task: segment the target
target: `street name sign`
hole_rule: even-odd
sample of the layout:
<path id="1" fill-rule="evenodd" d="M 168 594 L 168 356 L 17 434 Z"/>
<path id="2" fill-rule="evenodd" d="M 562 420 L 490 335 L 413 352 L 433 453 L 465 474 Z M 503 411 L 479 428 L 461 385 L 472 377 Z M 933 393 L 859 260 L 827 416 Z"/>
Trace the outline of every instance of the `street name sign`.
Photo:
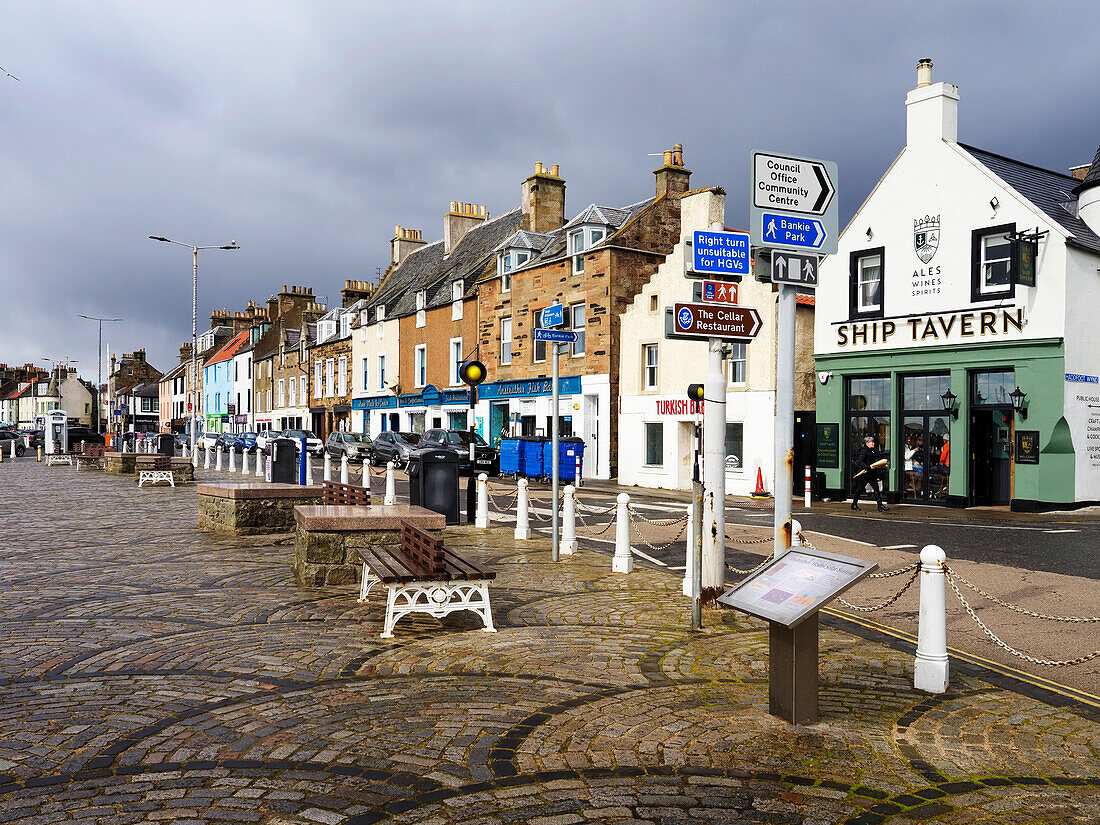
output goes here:
<path id="1" fill-rule="evenodd" d="M 672 330 L 674 337 L 729 338 L 743 340 L 755 338 L 762 326 L 761 317 L 755 308 L 739 306 L 708 303 L 675 303 L 672 308 L 673 325 Z"/>
<path id="2" fill-rule="evenodd" d="M 542 309 L 541 314 L 541 327 L 556 327 L 561 326 L 564 322 L 564 310 L 562 304 L 553 304 Z"/>
<path id="3" fill-rule="evenodd" d="M 751 266 L 750 238 L 749 233 L 740 231 L 708 231 L 696 230 L 693 235 L 692 246 L 692 272 L 688 273 L 688 277 L 697 277 L 701 275 L 733 275 L 746 276 L 750 274 Z"/>
<path id="4" fill-rule="evenodd" d="M 567 343 L 571 344 L 576 342 L 578 338 L 578 333 L 570 330 L 563 330 L 536 328 L 533 332 L 533 340 L 540 341 L 558 343 Z"/>
<path id="5" fill-rule="evenodd" d="M 734 304 L 738 304 L 738 283 L 720 281 L 704 280 L 701 284 L 701 301 L 706 302 Z"/>
<path id="6" fill-rule="evenodd" d="M 837 166 L 834 162 L 755 150 L 752 154 L 752 196 L 750 202 L 750 239 L 755 246 L 801 251 L 810 250 L 825 254 L 836 254 L 838 234 Z"/>
<path id="7" fill-rule="evenodd" d="M 776 283 L 789 283 L 805 287 L 817 287 L 818 258 L 814 255 L 806 255 L 777 250 L 772 254 L 771 273 L 771 280 Z"/>

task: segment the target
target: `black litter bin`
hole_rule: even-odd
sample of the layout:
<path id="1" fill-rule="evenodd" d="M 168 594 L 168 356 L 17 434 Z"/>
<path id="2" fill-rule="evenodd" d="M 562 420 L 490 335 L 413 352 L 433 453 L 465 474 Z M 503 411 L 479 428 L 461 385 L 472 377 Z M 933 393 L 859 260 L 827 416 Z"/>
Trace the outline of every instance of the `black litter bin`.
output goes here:
<path id="1" fill-rule="evenodd" d="M 157 452 L 161 455 L 175 456 L 175 437 L 171 434 L 160 434 L 157 436 L 158 442 Z"/>
<path id="2" fill-rule="evenodd" d="M 410 491 L 410 505 L 423 507 L 445 515 L 447 525 L 459 524 L 460 518 L 459 458 L 455 451 L 427 449 L 411 453 L 408 468 Z"/>
<path id="3" fill-rule="evenodd" d="M 297 484 L 299 480 L 297 450 L 298 452 L 298 441 L 287 438 L 279 438 L 272 441 L 271 452 L 271 483 Z"/>

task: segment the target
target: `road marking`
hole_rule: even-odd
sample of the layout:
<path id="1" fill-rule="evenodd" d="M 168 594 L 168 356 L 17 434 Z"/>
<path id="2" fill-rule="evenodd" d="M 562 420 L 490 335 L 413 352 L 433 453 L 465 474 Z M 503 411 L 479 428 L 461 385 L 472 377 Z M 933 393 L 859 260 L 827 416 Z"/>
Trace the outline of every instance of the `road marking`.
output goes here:
<path id="1" fill-rule="evenodd" d="M 916 548 L 918 545 L 908 544 L 899 544 L 901 545 L 884 546 L 880 549 L 888 550 L 905 549 Z"/>
<path id="2" fill-rule="evenodd" d="M 989 525 L 969 523 L 955 523 L 933 519 L 911 520 L 888 516 L 875 519 L 877 521 L 901 524 L 908 524 L 927 525 L 943 527 L 1025 531 L 1036 532 L 1047 532 L 1040 528 L 1019 526 L 997 525 Z M 834 513 L 826 514 L 838 518 L 859 519 L 861 516 L 850 516 L 846 514 Z"/>
<path id="3" fill-rule="evenodd" d="M 1076 529 L 1059 529 L 1055 530 L 1044 530 L 1043 532 L 1048 534 L 1069 533 L 1077 533 L 1082 531 Z"/>

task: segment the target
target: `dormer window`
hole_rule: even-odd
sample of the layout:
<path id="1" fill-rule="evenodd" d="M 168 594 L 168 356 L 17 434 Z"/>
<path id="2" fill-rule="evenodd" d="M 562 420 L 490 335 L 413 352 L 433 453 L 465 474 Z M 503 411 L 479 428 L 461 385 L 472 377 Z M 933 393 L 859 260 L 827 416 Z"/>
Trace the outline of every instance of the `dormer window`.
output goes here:
<path id="1" fill-rule="evenodd" d="M 463 281 L 457 281 L 452 283 L 451 287 L 452 307 L 452 320 L 460 320 L 463 316 L 463 306 L 462 302 L 463 290 Z"/>
<path id="2" fill-rule="evenodd" d="M 606 236 L 606 228 L 590 226 L 581 228 L 569 233 L 568 240 L 569 253 L 572 257 L 574 274 L 584 273 L 584 251 L 603 240 Z"/>
<path id="3" fill-rule="evenodd" d="M 376 337 L 380 339 L 383 337 L 383 331 L 386 314 L 386 308 L 384 304 L 379 304 L 376 309 Z"/>
<path id="4" fill-rule="evenodd" d="M 426 326 L 426 290 L 421 290 L 416 293 L 415 299 L 416 301 L 416 327 L 419 328 Z"/>
<path id="5" fill-rule="evenodd" d="M 511 273 L 530 260 L 531 254 L 530 250 L 512 249 L 507 249 L 498 255 L 498 269 L 502 279 L 502 292 L 511 292 Z"/>
<path id="6" fill-rule="evenodd" d="M 350 334 L 352 317 L 351 314 L 346 314 L 341 317 L 340 321 L 341 337 L 345 337 Z"/>

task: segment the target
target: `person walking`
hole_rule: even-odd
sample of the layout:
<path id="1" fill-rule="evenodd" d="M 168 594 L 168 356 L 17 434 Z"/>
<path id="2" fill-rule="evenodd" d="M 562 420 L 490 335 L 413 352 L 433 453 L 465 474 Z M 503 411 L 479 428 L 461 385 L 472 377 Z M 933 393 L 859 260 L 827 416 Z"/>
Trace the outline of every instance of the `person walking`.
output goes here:
<path id="1" fill-rule="evenodd" d="M 853 492 L 852 510 L 859 510 L 858 501 L 865 485 L 869 485 L 879 511 L 888 511 L 888 507 L 883 502 L 881 492 L 881 478 L 880 473 L 884 471 L 888 461 L 875 447 L 875 440 L 873 436 L 866 436 L 854 459 L 854 467 L 856 471 L 852 479 Z"/>

